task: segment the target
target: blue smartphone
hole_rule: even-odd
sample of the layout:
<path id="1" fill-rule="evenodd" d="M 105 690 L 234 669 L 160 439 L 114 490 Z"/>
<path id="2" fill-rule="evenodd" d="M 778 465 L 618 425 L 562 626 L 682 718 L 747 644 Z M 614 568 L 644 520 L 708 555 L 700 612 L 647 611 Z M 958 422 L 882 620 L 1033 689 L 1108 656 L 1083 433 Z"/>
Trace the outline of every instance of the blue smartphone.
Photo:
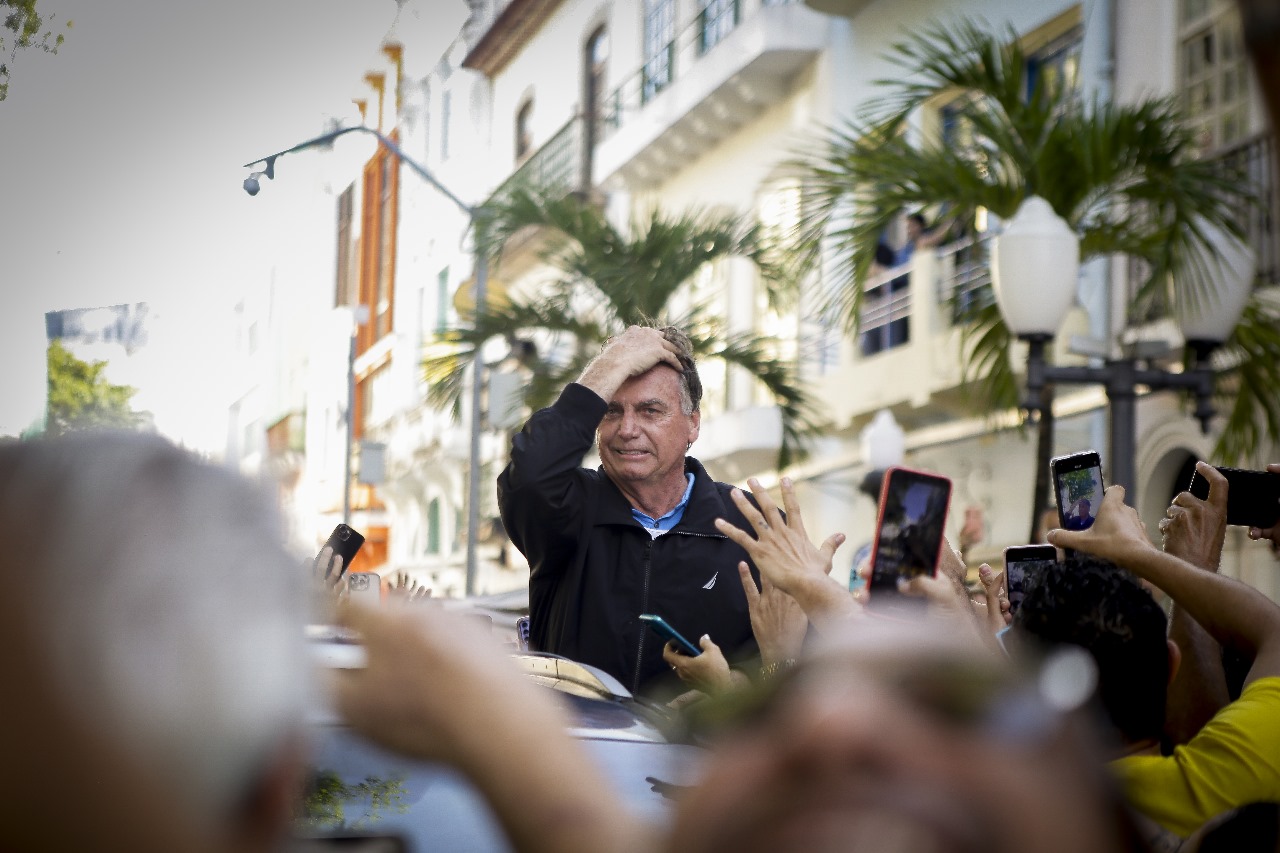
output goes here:
<path id="1" fill-rule="evenodd" d="M 666 640 L 672 641 L 683 654 L 696 657 L 702 653 L 701 649 L 690 642 L 667 623 L 662 617 L 651 614 L 640 614 L 639 619 L 646 622 L 662 637 Z"/>

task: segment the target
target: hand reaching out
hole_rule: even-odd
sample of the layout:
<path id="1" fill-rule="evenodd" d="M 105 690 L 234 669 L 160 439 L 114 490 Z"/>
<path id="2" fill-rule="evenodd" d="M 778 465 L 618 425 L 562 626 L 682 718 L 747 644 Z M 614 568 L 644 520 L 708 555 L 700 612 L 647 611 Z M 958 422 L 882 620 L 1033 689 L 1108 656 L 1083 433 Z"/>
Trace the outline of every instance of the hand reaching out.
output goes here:
<path id="1" fill-rule="evenodd" d="M 1227 509 L 1228 483 L 1224 475 L 1213 466 L 1200 460 L 1196 465 L 1196 473 L 1207 480 L 1210 486 L 1207 499 L 1201 500 L 1187 491 L 1177 494 L 1158 526 L 1163 536 L 1164 550 L 1208 571 L 1217 571 L 1221 557 L 1227 525 Z"/>
<path id="2" fill-rule="evenodd" d="M 796 587 L 830 574 L 834 552 L 845 539 L 844 534 L 838 533 L 828 537 L 819 549 L 808 538 L 790 480 L 783 478 L 782 489 L 787 515 L 784 521 L 782 513 L 764 488 L 754 478 L 748 481 L 759 506 L 757 510 L 738 488 L 731 493 L 733 501 L 748 520 L 756 534 L 756 539 L 723 519 L 716 519 L 716 527 L 748 552 L 763 578 L 767 576 L 773 585 L 784 592 L 793 593 Z"/>
<path id="3" fill-rule="evenodd" d="M 1155 551 L 1155 547 L 1146 534 L 1145 526 L 1136 510 L 1124 503 L 1125 491 L 1122 485 L 1113 485 L 1106 489 L 1094 523 L 1085 530 L 1074 531 L 1059 529 L 1050 531 L 1048 537 L 1050 543 L 1061 548 L 1075 549 L 1107 559 L 1119 565 L 1126 565 L 1134 556 L 1146 551 Z"/>
<path id="4" fill-rule="evenodd" d="M 414 602 L 432 599 L 432 589 L 421 585 L 409 576 L 407 572 L 402 570 L 396 572 L 393 583 L 389 586 L 389 594 L 394 598 L 401 599 L 408 602 Z"/>
<path id="5" fill-rule="evenodd" d="M 311 565 L 310 575 L 313 587 L 327 597 L 331 602 L 336 601 L 345 595 L 346 588 L 342 581 L 345 576 L 346 568 L 341 555 L 336 554 L 331 546 L 325 545 L 319 552 Z"/>
<path id="6" fill-rule="evenodd" d="M 738 568 L 741 581 L 746 594 L 753 633 L 760 651 L 762 665 L 780 664 L 799 657 L 809 625 L 809 621 L 803 610 L 793 597 L 779 589 L 762 573 L 761 584 L 758 588 L 746 562 L 740 562 Z"/>

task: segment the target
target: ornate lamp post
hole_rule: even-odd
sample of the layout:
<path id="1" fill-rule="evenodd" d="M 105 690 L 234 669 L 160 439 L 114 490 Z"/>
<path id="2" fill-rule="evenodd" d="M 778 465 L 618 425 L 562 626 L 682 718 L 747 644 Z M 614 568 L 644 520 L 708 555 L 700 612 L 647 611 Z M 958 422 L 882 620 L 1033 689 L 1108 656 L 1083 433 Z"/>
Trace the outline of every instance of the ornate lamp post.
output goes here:
<path id="1" fill-rule="evenodd" d="M 1154 390 L 1188 389 L 1196 395 L 1195 415 L 1206 433 L 1214 413 L 1212 402 L 1214 375 L 1210 362 L 1211 351 L 1221 345 L 1239 320 L 1253 277 L 1253 255 L 1242 243 L 1203 222 L 1198 225 L 1216 251 L 1202 251 L 1194 260 L 1217 286 L 1214 295 L 1178 313 L 1184 336 L 1196 359 L 1180 374 L 1140 364 L 1134 355 L 1109 358 L 1100 366 L 1062 366 L 1046 363 L 1044 350 L 1074 302 L 1079 265 L 1079 239 L 1043 198 L 1029 197 L 992 245 L 992 285 L 1001 314 L 1012 332 L 1029 344 L 1024 405 L 1030 412 L 1043 410 L 1042 390 L 1046 384 L 1103 384 L 1109 402 L 1109 446 L 1106 459 L 1112 481 L 1125 487 L 1130 504 L 1136 505 L 1136 393 L 1139 385 Z"/>

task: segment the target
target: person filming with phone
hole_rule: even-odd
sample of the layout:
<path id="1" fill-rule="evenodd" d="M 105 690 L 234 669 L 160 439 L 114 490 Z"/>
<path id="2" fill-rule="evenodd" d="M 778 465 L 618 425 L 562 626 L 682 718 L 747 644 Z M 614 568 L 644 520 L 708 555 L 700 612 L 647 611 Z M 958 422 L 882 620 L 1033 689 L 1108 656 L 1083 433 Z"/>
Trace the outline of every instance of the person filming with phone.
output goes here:
<path id="1" fill-rule="evenodd" d="M 530 565 L 530 646 L 536 650 L 558 654 L 599 668 L 620 680 L 631 692 L 665 700 L 683 692 L 679 678 L 663 657 L 664 643 L 640 614 L 657 615 L 685 638 L 713 637 L 732 662 L 753 658 L 756 653 L 746 596 L 738 575 L 738 562 L 748 561 L 753 580 L 759 579 L 744 550 L 717 530 L 714 519 L 726 517 L 746 525 L 729 495 L 731 486 L 714 481 L 698 459 L 685 455 L 699 435 L 702 387 L 688 337 L 678 329 L 633 326 L 610 341 L 553 405 L 534 414 L 512 441 L 510 462 L 498 479 L 498 499 L 503 525 Z M 595 439 L 601 466 L 594 471 L 579 466 Z"/>

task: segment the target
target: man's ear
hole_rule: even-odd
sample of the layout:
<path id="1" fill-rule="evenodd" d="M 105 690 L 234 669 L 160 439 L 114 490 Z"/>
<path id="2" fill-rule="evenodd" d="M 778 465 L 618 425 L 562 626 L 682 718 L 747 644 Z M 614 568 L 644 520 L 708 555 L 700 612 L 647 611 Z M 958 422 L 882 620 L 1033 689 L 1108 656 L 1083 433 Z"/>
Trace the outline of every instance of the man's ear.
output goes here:
<path id="1" fill-rule="evenodd" d="M 246 798 L 233 829 L 233 849 L 247 851 L 278 851 L 296 815 L 303 792 L 307 766 L 305 748 L 301 737 L 294 736 L 279 744 Z"/>
<path id="2" fill-rule="evenodd" d="M 700 410 L 695 410 L 691 415 L 691 427 L 688 440 L 690 445 L 698 438 L 700 430 Z"/>
<path id="3" fill-rule="evenodd" d="M 1174 640 L 1170 639 L 1166 639 L 1168 658 L 1168 683 L 1172 683 L 1179 669 L 1181 661 L 1182 655 L 1180 648 Z"/>

